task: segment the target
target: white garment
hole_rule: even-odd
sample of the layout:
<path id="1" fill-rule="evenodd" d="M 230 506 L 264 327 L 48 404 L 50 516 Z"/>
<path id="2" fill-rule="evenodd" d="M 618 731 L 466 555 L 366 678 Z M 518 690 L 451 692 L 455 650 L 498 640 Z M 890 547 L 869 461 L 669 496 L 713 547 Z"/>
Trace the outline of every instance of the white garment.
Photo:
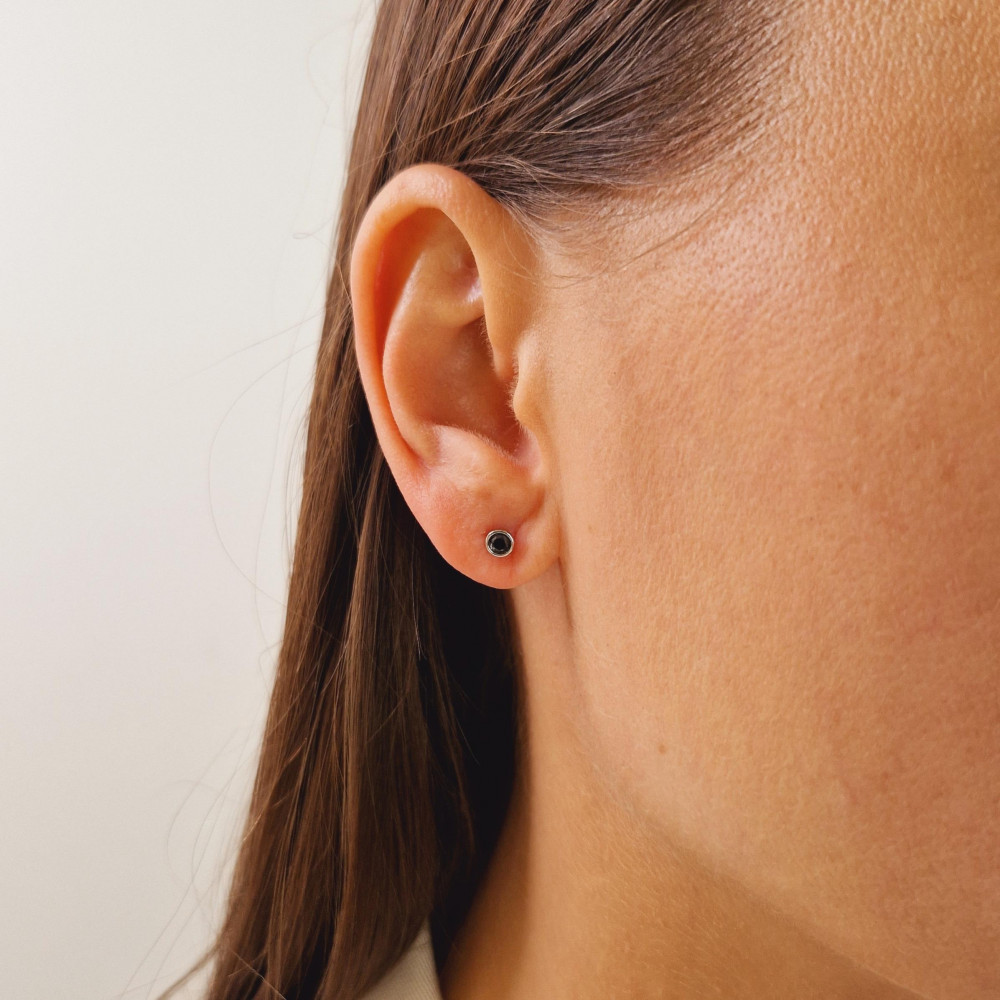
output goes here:
<path id="1" fill-rule="evenodd" d="M 412 943 L 396 964 L 360 1000 L 442 1000 L 433 951 L 429 920 L 426 920 Z"/>

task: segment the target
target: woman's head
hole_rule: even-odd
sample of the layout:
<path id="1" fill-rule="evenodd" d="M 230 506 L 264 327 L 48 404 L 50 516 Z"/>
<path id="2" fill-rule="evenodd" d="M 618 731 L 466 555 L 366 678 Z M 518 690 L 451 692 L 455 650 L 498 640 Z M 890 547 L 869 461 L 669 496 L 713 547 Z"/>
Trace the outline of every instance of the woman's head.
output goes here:
<path id="1" fill-rule="evenodd" d="M 1000 14 L 992 3 L 932 2 L 386 2 L 381 7 L 354 140 L 314 393 L 286 632 L 251 815 L 222 935 L 213 998 L 244 996 L 260 981 L 295 996 L 346 997 L 375 981 L 431 914 L 440 959 L 467 910 L 504 818 L 511 786 L 524 844 L 559 832 L 592 861 L 605 841 L 615 913 L 648 915 L 678 882 L 664 859 L 682 856 L 738 888 L 832 953 L 927 997 L 984 999 L 1000 987 L 1000 702 L 1000 96 Z M 512 555 L 498 560 L 483 545 L 493 527 L 515 536 Z M 542 900 L 545 876 L 523 883 Z"/>

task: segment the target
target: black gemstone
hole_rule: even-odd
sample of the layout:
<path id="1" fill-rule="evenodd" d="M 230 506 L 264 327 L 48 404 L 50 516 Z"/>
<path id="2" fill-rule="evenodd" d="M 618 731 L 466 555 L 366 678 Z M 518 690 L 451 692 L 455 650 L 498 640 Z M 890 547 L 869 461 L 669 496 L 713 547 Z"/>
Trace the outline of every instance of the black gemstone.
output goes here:
<path id="1" fill-rule="evenodd" d="M 512 547 L 511 541 L 507 534 L 499 532 L 492 532 L 488 538 L 487 543 L 488 548 L 494 555 L 503 556 L 509 553 Z"/>

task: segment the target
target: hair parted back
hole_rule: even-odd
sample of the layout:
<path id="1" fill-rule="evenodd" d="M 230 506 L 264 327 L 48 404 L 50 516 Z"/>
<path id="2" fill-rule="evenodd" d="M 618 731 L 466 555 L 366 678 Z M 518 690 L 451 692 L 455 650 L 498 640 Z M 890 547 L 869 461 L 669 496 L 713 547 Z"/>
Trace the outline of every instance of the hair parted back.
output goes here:
<path id="1" fill-rule="evenodd" d="M 398 960 L 428 916 L 439 965 L 469 907 L 506 814 L 518 752 L 519 653 L 506 593 L 475 583 L 443 561 L 403 501 L 378 445 L 356 363 L 348 279 L 353 242 L 368 204 L 394 173 L 419 162 L 441 163 L 465 173 L 532 230 L 540 233 L 560 209 L 605 199 L 657 178 L 677 177 L 711 161 L 754 126 L 763 81 L 777 57 L 775 11 L 788 0 L 383 0 L 378 10 L 346 174 L 308 421 L 303 487 L 282 643 L 249 810 L 219 935 L 199 963 L 162 996 L 168 997 L 208 962 L 214 963 L 206 1000 L 356 1000 Z"/>

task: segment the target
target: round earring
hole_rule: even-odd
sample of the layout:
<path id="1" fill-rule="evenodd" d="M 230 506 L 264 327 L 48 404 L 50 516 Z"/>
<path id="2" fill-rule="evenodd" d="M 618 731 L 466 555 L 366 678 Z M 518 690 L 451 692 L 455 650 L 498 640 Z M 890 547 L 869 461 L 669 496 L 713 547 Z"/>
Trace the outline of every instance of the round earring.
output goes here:
<path id="1" fill-rule="evenodd" d="M 488 532 L 485 543 L 487 550 L 493 555 L 497 557 L 505 557 L 509 555 L 512 550 L 514 544 L 514 540 L 511 534 L 504 530 L 500 529 Z"/>

